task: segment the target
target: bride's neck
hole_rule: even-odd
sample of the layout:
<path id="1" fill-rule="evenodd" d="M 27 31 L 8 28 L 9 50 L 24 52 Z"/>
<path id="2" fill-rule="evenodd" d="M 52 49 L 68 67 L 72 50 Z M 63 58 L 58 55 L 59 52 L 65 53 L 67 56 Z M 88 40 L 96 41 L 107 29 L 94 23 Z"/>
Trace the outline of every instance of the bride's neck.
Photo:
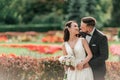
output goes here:
<path id="1" fill-rule="evenodd" d="M 72 41 L 77 39 L 78 38 L 74 35 L 71 35 L 69 39 L 69 41 Z"/>

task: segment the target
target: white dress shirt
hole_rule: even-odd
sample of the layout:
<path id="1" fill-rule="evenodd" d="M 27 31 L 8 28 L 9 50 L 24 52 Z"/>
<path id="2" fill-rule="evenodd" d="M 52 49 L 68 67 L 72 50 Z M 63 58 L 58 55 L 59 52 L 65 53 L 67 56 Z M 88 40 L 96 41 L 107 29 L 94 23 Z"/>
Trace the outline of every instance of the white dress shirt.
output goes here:
<path id="1" fill-rule="evenodd" d="M 90 33 L 91 36 L 87 35 L 86 38 L 87 42 L 89 43 L 95 30 L 95 28 L 93 28 L 93 29 Z"/>

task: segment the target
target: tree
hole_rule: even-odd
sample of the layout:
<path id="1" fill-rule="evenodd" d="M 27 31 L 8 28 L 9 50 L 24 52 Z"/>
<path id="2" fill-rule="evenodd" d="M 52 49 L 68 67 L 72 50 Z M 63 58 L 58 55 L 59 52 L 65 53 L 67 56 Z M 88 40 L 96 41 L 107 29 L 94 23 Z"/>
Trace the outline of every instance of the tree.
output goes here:
<path id="1" fill-rule="evenodd" d="M 13 0 L 0 0 L 0 23 L 4 23 L 5 18 L 7 14 L 7 13 L 9 10 L 8 11 L 9 6 Z"/>
<path id="2" fill-rule="evenodd" d="M 2 2 L 0 3 L 4 5 L 0 6 L 2 8 L 0 12 L 2 14 L 0 15 L 4 22 L 4 24 L 15 24 L 22 23 L 23 18 L 22 17 L 22 13 L 26 12 L 25 11 L 25 4 L 23 3 L 26 3 L 26 0 L 1 0 L 0 2 Z"/>
<path id="3" fill-rule="evenodd" d="M 110 22 L 111 26 L 116 27 L 120 27 L 120 18 L 119 20 L 120 16 L 120 9 L 119 11 L 120 7 L 120 0 L 112 0 L 112 4 L 113 6 L 111 16 L 111 24 Z"/>
<path id="4" fill-rule="evenodd" d="M 111 9 L 110 5 L 111 6 L 110 2 L 111 4 L 111 0 L 87 0 L 87 7 L 86 8 L 87 16 L 91 16 L 96 18 L 97 22 L 97 27 L 99 28 L 103 27 L 103 25 L 107 22 L 110 17 L 110 7 Z"/>
<path id="5" fill-rule="evenodd" d="M 87 0 L 87 4 L 86 9 L 87 15 L 95 16 L 96 14 L 96 7 L 97 3 L 96 0 Z"/>
<path id="6" fill-rule="evenodd" d="M 51 13 L 58 14 L 58 15 L 59 16 L 56 16 L 56 19 L 62 17 L 60 16 L 59 15 L 60 14 L 61 14 L 64 12 L 62 11 L 63 3 L 65 1 L 61 0 L 56 0 L 58 1 L 54 0 L 0 0 L 0 23 L 5 24 L 27 24 L 31 22 L 34 18 L 34 17 L 39 16 L 40 16 L 40 19 L 43 18 L 44 15 L 45 17 L 49 15 L 50 15 L 50 19 L 52 17 L 51 14 Z M 54 18 L 54 15 L 53 16 Z"/>
<path id="7" fill-rule="evenodd" d="M 32 9 L 35 15 L 32 21 L 32 23 L 36 23 L 37 21 L 37 24 L 39 20 L 39 23 L 59 23 L 63 20 L 61 20 L 61 16 L 63 13 L 63 8 L 62 10 L 63 6 L 63 0 L 56 0 L 58 1 L 54 0 L 37 0 L 32 3 L 32 7 L 31 11 Z"/>
<path id="8" fill-rule="evenodd" d="M 87 11 L 85 11 L 86 5 L 86 0 L 67 0 L 69 1 L 68 10 L 68 19 L 66 20 L 74 20 L 78 22 L 78 25 L 80 23 L 80 19 L 85 16 L 85 12 Z"/>

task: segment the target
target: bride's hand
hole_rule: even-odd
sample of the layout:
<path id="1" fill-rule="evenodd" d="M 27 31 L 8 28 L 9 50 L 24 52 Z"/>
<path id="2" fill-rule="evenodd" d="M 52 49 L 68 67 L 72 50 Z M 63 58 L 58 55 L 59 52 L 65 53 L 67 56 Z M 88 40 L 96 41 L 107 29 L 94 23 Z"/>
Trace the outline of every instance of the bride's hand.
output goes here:
<path id="1" fill-rule="evenodd" d="M 75 67 L 71 66 L 70 65 L 70 70 L 75 70 Z"/>
<path id="2" fill-rule="evenodd" d="M 78 65 L 77 63 L 77 66 L 76 66 L 78 70 L 82 70 L 83 68 L 83 63 L 81 61 Z"/>
<path id="3" fill-rule="evenodd" d="M 65 72 L 69 67 L 70 69 L 71 70 L 75 70 L 75 67 L 73 66 L 64 66 Z"/>
<path id="4" fill-rule="evenodd" d="M 64 69 L 67 70 L 69 68 L 66 66 L 64 66 Z"/>

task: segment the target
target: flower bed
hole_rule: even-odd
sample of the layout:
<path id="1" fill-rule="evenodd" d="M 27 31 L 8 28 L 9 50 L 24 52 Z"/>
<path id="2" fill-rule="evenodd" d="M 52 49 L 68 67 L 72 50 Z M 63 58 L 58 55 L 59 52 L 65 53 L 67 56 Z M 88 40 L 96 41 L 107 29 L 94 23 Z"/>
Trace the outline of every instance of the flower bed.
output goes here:
<path id="1" fill-rule="evenodd" d="M 120 45 L 111 45 L 109 49 L 110 49 L 110 52 L 114 55 L 119 55 L 120 57 Z"/>
<path id="2" fill-rule="evenodd" d="M 59 31 L 48 31 L 45 35 L 41 40 L 41 41 L 47 43 L 45 42 L 50 43 L 59 43 L 63 42 L 63 32 Z"/>
<path id="3" fill-rule="evenodd" d="M 63 65 L 60 64 L 58 60 L 59 57 L 55 57 L 45 58 L 38 59 L 29 57 L 17 56 L 13 54 L 9 54 L 9 55 L 2 54 L 1 56 L 0 54 L 0 80 L 62 80 L 62 79 L 64 72 Z M 120 80 L 120 62 L 106 62 L 107 68 L 106 80 Z"/>
<path id="4" fill-rule="evenodd" d="M 6 42 L 8 40 L 7 36 L 0 36 L 0 42 Z"/>
<path id="5" fill-rule="evenodd" d="M 53 43 L 59 42 L 63 42 L 63 39 L 61 37 L 57 36 L 46 36 L 42 38 L 42 42 L 46 42 Z"/>
<path id="6" fill-rule="evenodd" d="M 49 31 L 45 33 L 40 33 L 32 31 L 27 31 L 29 32 L 4 32 L 0 33 L 0 42 L 14 42 L 12 43 L 17 42 L 36 42 L 51 43 L 59 43 L 63 42 L 63 32 L 61 31 Z"/>
<path id="7" fill-rule="evenodd" d="M 58 57 L 54 58 L 55 57 L 49 58 L 44 58 L 38 59 L 29 57 L 17 56 L 13 54 L 9 54 L 9 55 L 2 54 L 1 56 L 0 54 L 0 80 L 62 80 L 63 75 L 63 71 L 64 71 L 62 64 L 61 66 L 58 60 L 57 61 Z"/>
<path id="8" fill-rule="evenodd" d="M 120 62 L 108 62 L 106 63 L 107 71 L 106 76 L 106 80 L 120 80 Z"/>
<path id="9" fill-rule="evenodd" d="M 30 44 L 32 45 L 25 44 L 27 45 L 23 44 L 25 45 L 12 44 L 11 45 L 3 44 L 5 45 L 0 45 L 1 46 L 8 47 L 21 48 L 26 48 L 32 51 L 36 51 L 40 53 L 49 54 L 53 54 L 58 51 L 62 49 L 62 47 L 58 45 L 34 45 Z"/>

